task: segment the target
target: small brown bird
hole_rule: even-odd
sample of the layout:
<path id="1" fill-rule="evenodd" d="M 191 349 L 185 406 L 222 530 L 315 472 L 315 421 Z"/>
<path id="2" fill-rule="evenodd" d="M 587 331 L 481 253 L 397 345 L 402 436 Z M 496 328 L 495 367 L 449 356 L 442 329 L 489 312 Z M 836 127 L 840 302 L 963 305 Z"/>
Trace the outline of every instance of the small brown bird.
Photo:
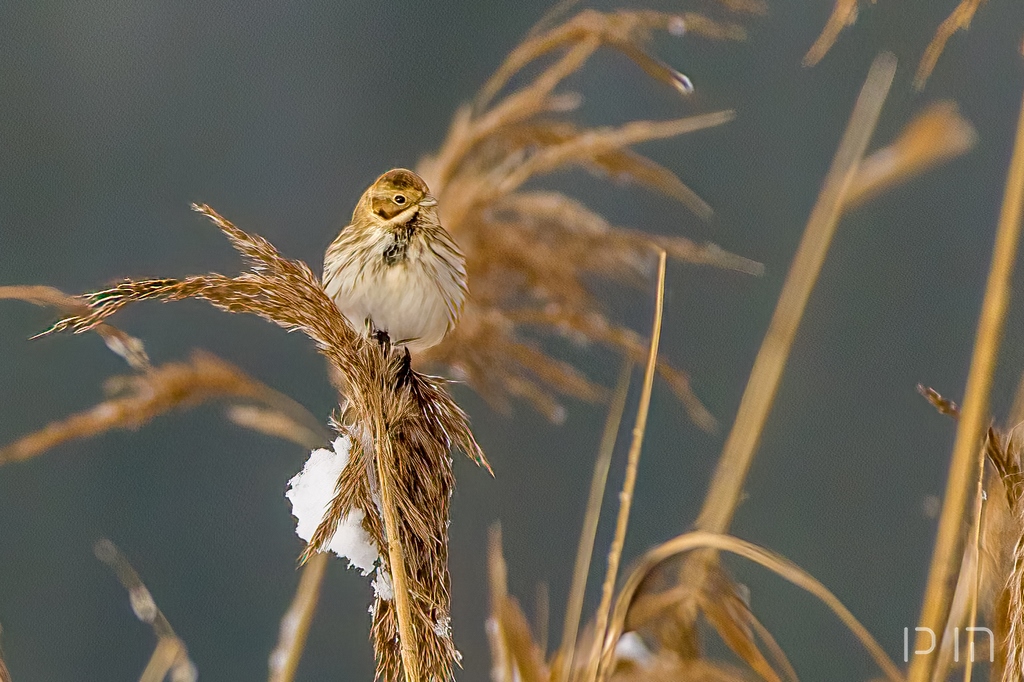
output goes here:
<path id="1" fill-rule="evenodd" d="M 365 192 L 354 210 L 351 222 L 328 247 L 324 262 L 323 286 L 353 327 L 373 333 L 385 332 L 392 343 L 414 353 L 437 345 L 455 325 L 460 315 L 467 292 L 465 258 L 452 238 L 439 222 L 436 201 L 419 175 L 404 169 L 394 169 L 379 177 Z"/>

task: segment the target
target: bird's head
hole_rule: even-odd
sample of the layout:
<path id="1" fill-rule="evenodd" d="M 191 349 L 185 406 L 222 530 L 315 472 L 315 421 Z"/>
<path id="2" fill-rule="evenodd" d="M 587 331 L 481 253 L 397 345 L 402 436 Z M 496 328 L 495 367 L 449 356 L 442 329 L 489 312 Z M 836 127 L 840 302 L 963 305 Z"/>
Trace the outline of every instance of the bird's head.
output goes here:
<path id="1" fill-rule="evenodd" d="M 366 200 L 372 214 L 384 220 L 404 224 L 408 222 L 422 210 L 434 211 L 438 201 L 429 193 L 427 185 L 419 175 L 406 169 L 392 169 L 378 178 L 366 193 Z"/>

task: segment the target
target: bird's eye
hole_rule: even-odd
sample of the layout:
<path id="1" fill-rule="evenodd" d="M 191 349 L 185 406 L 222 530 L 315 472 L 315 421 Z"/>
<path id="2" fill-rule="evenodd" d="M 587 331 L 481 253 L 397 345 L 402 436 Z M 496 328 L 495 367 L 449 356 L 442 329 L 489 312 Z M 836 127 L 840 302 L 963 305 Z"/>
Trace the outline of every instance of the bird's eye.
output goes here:
<path id="1" fill-rule="evenodd" d="M 406 204 L 406 196 L 399 194 L 394 196 L 393 200 L 395 204 L 402 205 Z"/>

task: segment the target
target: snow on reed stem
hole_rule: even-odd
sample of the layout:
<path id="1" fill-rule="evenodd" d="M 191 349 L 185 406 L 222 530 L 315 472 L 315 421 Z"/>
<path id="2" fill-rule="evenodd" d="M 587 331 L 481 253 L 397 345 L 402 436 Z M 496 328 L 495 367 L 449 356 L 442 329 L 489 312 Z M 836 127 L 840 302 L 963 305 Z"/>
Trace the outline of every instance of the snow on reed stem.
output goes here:
<path id="1" fill-rule="evenodd" d="M 279 638 L 268 660 L 268 682 L 293 682 L 307 640 L 309 631 L 317 607 L 329 557 L 327 553 L 319 553 L 309 559 L 302 568 L 299 583 L 291 603 L 282 617 L 279 628 Z M 307 448 L 314 449 L 320 445 L 321 439 L 308 438 L 297 442 Z"/>
<path id="2" fill-rule="evenodd" d="M 970 491 L 974 482 L 976 458 L 989 417 L 989 394 L 1009 302 L 1011 282 L 1024 210 L 1024 100 L 1022 105 L 1013 154 L 1007 178 L 990 268 L 981 310 L 960 419 L 958 423 L 949 476 L 920 619 L 920 626 L 940 633 L 944 628 L 962 557 L 961 524 L 968 512 Z M 908 682 L 929 682 L 939 653 L 933 649 L 929 654 L 914 655 L 908 673 Z M 921 630 L 914 650 L 923 650 L 925 631 Z"/>
<path id="3" fill-rule="evenodd" d="M 809 221 L 780 294 L 779 300 L 764 340 L 756 358 L 732 428 L 727 439 L 704 504 L 695 525 L 700 530 L 722 533 L 728 530 L 741 496 L 743 486 L 776 394 L 802 316 L 821 269 L 843 209 L 845 195 L 853 180 L 873 132 L 896 70 L 896 59 L 891 53 L 883 53 L 874 60 Z"/>

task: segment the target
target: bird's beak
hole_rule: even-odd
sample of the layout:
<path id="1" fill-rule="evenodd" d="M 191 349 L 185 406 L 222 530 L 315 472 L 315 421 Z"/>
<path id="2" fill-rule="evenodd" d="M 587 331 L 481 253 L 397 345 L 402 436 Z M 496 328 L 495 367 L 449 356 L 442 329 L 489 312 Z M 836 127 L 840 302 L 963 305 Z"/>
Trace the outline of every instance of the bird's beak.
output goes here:
<path id="1" fill-rule="evenodd" d="M 436 198 L 431 195 L 427 194 L 419 201 L 419 207 L 432 207 L 438 204 Z"/>

